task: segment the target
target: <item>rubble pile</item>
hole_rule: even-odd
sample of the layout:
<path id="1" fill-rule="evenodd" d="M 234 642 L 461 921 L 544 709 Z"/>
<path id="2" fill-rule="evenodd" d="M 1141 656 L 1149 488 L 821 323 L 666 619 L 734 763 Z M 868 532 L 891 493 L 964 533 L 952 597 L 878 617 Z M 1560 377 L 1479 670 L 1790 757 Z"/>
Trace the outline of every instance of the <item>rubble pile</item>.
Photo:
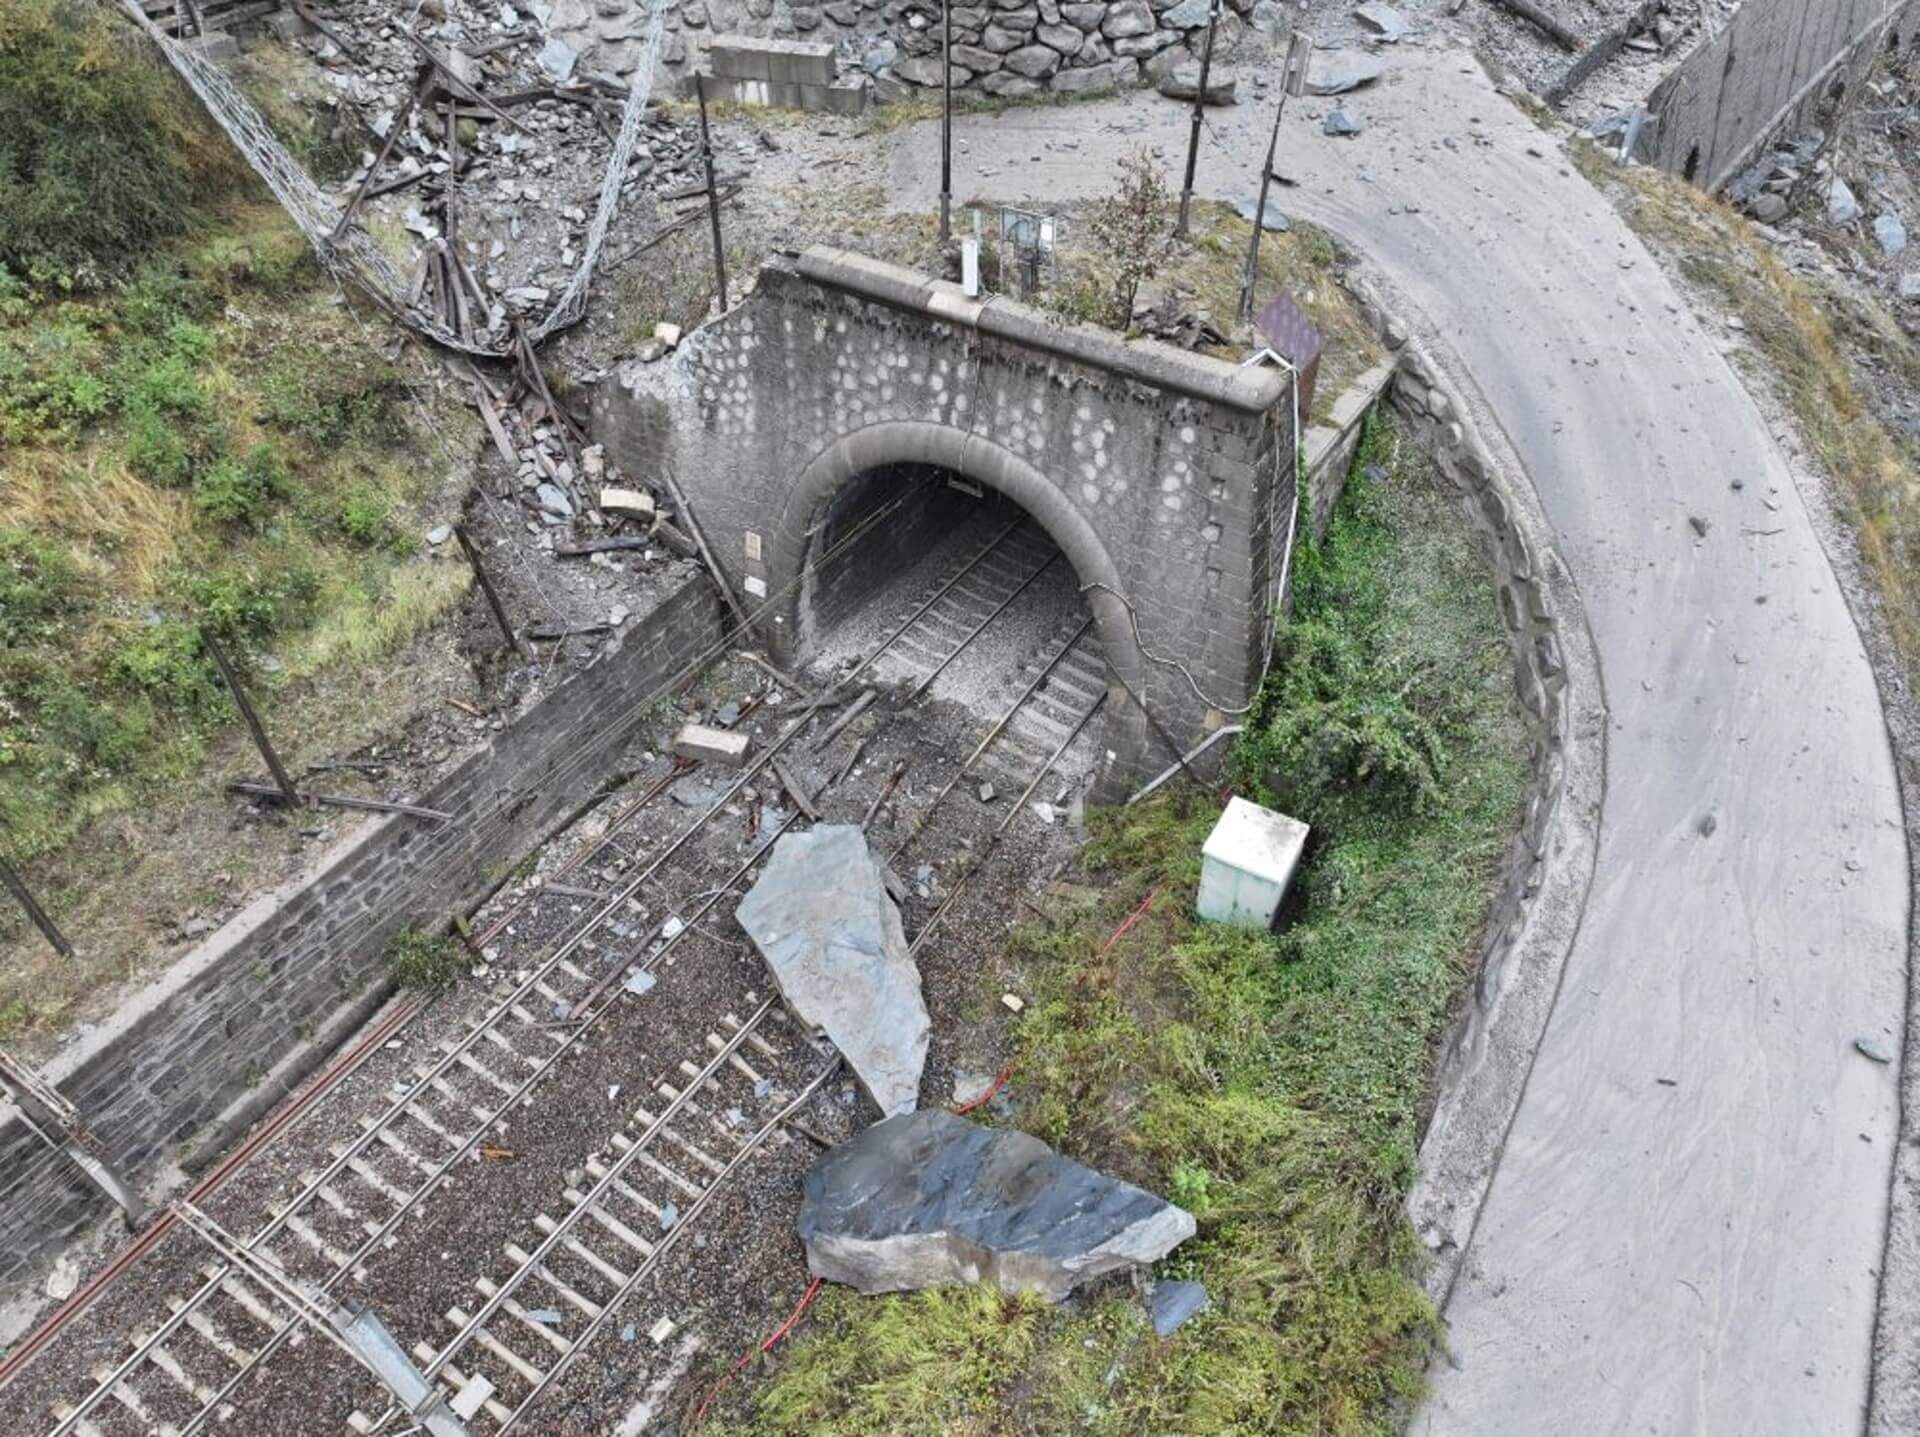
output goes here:
<path id="1" fill-rule="evenodd" d="M 469 331 L 484 344 L 499 345 L 516 321 L 529 322 L 552 305 L 581 257 L 628 91 L 623 83 L 586 65 L 571 47 L 551 36 L 540 13 L 546 6 L 483 5 L 465 0 L 424 0 L 412 32 L 391 8 L 354 2 L 328 10 L 325 32 L 311 31 L 297 42 L 309 49 L 339 106 L 362 123 L 372 140 L 337 193 L 344 207 L 365 189 L 355 216 L 402 260 L 420 288 L 429 255 L 444 241 L 466 272 L 455 285 L 470 308 Z M 696 184 L 700 173 L 697 127 L 653 106 L 629 167 L 607 261 L 646 236 L 653 193 Z M 636 34 L 645 11 L 634 11 Z"/>
<path id="2" fill-rule="evenodd" d="M 1728 187 L 1728 200 L 1751 215 L 1793 268 L 1808 272 L 1837 268 L 1902 302 L 1909 315 L 1920 302 L 1920 255 L 1913 239 L 1920 222 L 1920 87 L 1911 62 L 1883 64 L 1864 84 L 1860 95 L 1827 118 L 1830 129 L 1814 126 L 1782 137 Z"/>

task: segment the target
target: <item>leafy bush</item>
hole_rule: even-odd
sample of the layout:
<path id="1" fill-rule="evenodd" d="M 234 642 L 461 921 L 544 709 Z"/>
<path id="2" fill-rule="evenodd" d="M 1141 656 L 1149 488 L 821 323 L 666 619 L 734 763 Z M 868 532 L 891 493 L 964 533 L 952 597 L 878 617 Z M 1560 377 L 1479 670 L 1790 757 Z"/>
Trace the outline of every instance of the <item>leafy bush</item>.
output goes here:
<path id="1" fill-rule="evenodd" d="M 176 622 L 162 622 L 140 627 L 116 648 L 108 664 L 109 675 L 122 687 L 151 698 L 176 711 L 198 717 L 208 717 L 219 711 L 223 692 L 220 679 L 193 626 Z"/>
<path id="2" fill-rule="evenodd" d="M 77 574 L 65 549 L 20 527 L 0 527 L 0 638 L 11 644 L 20 644 L 53 626 L 50 621 L 77 605 Z"/>
<path id="3" fill-rule="evenodd" d="M 1121 160 L 1115 191 L 1092 204 L 1085 224 L 1092 247 L 1106 266 L 1111 285 L 1111 324 L 1123 330 L 1130 324 L 1139 284 L 1153 277 L 1171 253 L 1174 199 L 1160 172 L 1160 163 L 1143 147 Z"/>
<path id="4" fill-rule="evenodd" d="M 323 449 L 349 442 L 377 439 L 389 435 L 394 425 L 393 408 L 401 387 L 399 369 L 383 361 L 354 361 L 344 359 L 316 368 L 305 355 L 285 354 L 275 357 L 261 378 L 262 401 L 260 415 L 263 424 Z"/>
<path id="5" fill-rule="evenodd" d="M 244 461 L 223 457 L 215 461 L 193 481 L 193 499 L 196 511 L 217 524 L 258 526 L 273 499 L 285 490 L 285 468 L 271 447 L 263 444 L 250 451 Z"/>
<path id="6" fill-rule="evenodd" d="M 244 170 L 156 54 L 102 9 L 69 0 L 0 0 L 0 265 L 30 279 L 64 288 L 89 286 L 132 269 L 156 242 L 191 225 L 198 206 L 237 183 Z"/>
<path id="7" fill-rule="evenodd" d="M 408 929 L 402 931 L 393 941 L 388 950 L 388 971 L 393 980 L 402 988 L 434 997 L 451 989 L 466 964 L 460 945 L 448 937 Z"/>
<path id="8" fill-rule="evenodd" d="M 393 519 L 394 501 L 374 485 L 362 482 L 351 487 L 343 500 L 339 517 L 340 528 L 347 537 L 364 546 L 403 556 L 413 549 L 412 541 Z"/>

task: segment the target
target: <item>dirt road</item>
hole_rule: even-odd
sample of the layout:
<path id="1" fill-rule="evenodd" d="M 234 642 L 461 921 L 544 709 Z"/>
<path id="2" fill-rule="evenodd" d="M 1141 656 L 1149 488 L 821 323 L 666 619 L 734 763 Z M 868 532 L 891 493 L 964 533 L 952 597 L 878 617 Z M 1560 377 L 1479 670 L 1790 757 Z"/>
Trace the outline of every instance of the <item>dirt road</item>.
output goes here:
<path id="1" fill-rule="evenodd" d="M 1594 883 L 1557 1003 L 1447 1312 L 1455 1361 L 1437 1372 L 1417 1433 L 1813 1433 L 1853 1428 L 1867 1401 L 1871 1336 L 1896 1125 L 1896 1071 L 1856 1052 L 1856 1037 L 1901 1047 L 1908 915 L 1905 847 L 1889 746 L 1863 646 L 1785 461 L 1719 348 L 1615 211 L 1462 52 L 1401 49 L 1385 82 L 1347 101 L 1366 129 L 1356 140 L 1321 135 L 1327 101 L 1296 101 L 1282 141 L 1280 206 L 1343 234 L 1374 257 L 1463 373 L 1528 470 L 1586 606 L 1607 688 L 1608 776 Z M 1144 93 L 1098 104 L 970 117 L 957 126 L 955 191 L 1009 200 L 1095 193 L 1110 185 L 1112 156 L 1140 142 L 1183 153 L 1186 112 Z M 1212 114 L 1199 190 L 1224 199 L 1252 192 L 1271 111 L 1244 103 Z M 904 132 L 892 161 L 894 203 L 925 211 L 938 191 L 938 129 Z"/>

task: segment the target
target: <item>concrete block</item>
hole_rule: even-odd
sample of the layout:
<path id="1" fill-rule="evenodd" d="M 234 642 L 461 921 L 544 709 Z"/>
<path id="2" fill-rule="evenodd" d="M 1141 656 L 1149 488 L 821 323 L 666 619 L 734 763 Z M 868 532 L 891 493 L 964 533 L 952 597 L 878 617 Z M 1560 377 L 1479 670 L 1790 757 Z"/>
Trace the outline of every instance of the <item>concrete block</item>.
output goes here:
<path id="1" fill-rule="evenodd" d="M 834 48 L 831 44 L 808 42 L 778 42 L 776 48 L 769 48 L 767 78 L 777 83 L 818 85 L 824 88 L 834 83 Z"/>
<path id="2" fill-rule="evenodd" d="M 741 768 L 746 761 L 751 745 L 750 736 L 743 732 L 730 732 L 705 725 L 689 723 L 681 728 L 672 745 L 675 756 L 713 763 L 730 768 Z"/>
<path id="3" fill-rule="evenodd" d="M 1233 797 L 1205 842 L 1197 908 L 1200 918 L 1242 927 L 1265 928 L 1272 926 L 1301 857 L 1310 830 L 1304 822 Z"/>
<path id="4" fill-rule="evenodd" d="M 845 116 L 857 117 L 863 113 L 868 101 L 870 87 L 864 75 L 852 79 L 836 82 L 826 87 L 822 108 L 828 112 Z"/>
<path id="5" fill-rule="evenodd" d="M 770 78 L 766 42 L 744 35 L 730 33 L 714 36 L 707 49 L 708 59 L 715 77 L 732 79 L 763 80 Z"/>

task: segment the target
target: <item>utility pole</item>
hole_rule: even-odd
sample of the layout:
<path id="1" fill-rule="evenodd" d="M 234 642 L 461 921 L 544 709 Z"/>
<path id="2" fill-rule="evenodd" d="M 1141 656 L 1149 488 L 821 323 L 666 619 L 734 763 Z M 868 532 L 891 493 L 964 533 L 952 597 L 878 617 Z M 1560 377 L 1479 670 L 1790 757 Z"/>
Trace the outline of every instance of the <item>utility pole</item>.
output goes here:
<path id="1" fill-rule="evenodd" d="M 297 807 L 302 799 L 272 745 L 262 722 L 252 705 L 227 657 L 210 634 L 203 630 L 201 634 L 202 643 L 213 658 L 239 709 L 285 803 Z"/>
<path id="2" fill-rule="evenodd" d="M 1189 209 L 1196 176 L 1197 156 L 1203 125 L 1203 112 L 1221 0 L 1211 0 L 1196 93 L 1193 104 L 1188 155 L 1175 232 L 1176 238 L 1186 239 L 1189 231 Z"/>
<path id="3" fill-rule="evenodd" d="M 1295 29 L 1290 35 L 1283 73 L 1283 80 L 1263 170 L 1241 288 L 1238 317 L 1244 323 L 1252 320 L 1258 273 L 1258 255 L 1264 225 L 1265 211 L 1276 157 L 1278 137 L 1287 97 L 1302 94 L 1313 45 L 1311 37 Z"/>
<path id="4" fill-rule="evenodd" d="M 50 944 L 63 958 L 75 957 L 73 947 L 36 899 L 17 870 L 4 858 L 0 858 L 0 882 L 14 897 Z"/>
<path id="5" fill-rule="evenodd" d="M 480 557 L 476 548 L 462 525 L 454 525 L 454 533 L 475 575 L 494 618 L 508 645 L 516 656 L 524 657 L 524 653 L 507 616 L 504 606 Z"/>
<path id="6" fill-rule="evenodd" d="M 704 93 L 704 77 L 696 71 L 695 80 L 699 112 L 701 147 L 711 229 L 714 263 L 717 280 L 720 310 L 724 312 L 728 307 L 728 287 L 721 230 L 720 211 Z"/>
<path id="7" fill-rule="evenodd" d="M 951 240 L 950 215 L 952 190 L 951 169 L 952 92 L 951 79 L 951 57 L 952 41 L 951 0 L 942 0 L 942 84 L 943 94 L 942 143 L 939 238 L 943 246 Z"/>

